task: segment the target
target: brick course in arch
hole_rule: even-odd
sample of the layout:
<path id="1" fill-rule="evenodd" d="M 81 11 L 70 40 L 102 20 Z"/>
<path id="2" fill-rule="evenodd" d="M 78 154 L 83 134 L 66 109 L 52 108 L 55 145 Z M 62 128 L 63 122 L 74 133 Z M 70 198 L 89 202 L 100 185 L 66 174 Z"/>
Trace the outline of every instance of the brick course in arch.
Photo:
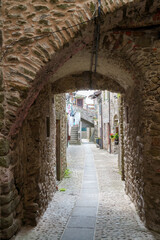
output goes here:
<path id="1" fill-rule="evenodd" d="M 38 0 L 34 0 L 30 1 L 26 0 L 2 1 L 1 9 L 3 20 L 1 23 L 3 40 L 2 37 L 0 41 L 2 48 L 2 60 L 0 80 L 0 89 L 1 93 L 0 98 L 0 119 L 1 133 L 0 148 L 2 181 L 1 186 L 3 194 L 2 199 L 8 194 L 13 195 L 11 198 L 13 202 L 18 201 L 19 196 L 13 194 L 14 184 L 13 165 L 8 153 L 14 151 L 16 141 L 14 141 L 27 115 L 40 92 L 56 72 L 60 71 L 67 61 L 77 53 L 85 49 L 91 49 L 93 37 L 94 24 L 90 20 L 94 11 L 93 5 L 88 1 L 68 3 L 60 2 L 56 3 L 48 0 L 45 4 Z M 159 158 L 160 154 L 159 143 L 160 120 L 159 115 L 160 107 L 159 103 L 160 87 L 160 50 L 159 29 L 160 19 L 159 0 L 151 2 L 146 0 L 146 1 L 123 2 L 113 1 L 102 2 L 103 10 L 103 22 L 101 26 L 100 54 L 106 51 L 106 58 L 123 60 L 126 64 L 125 71 L 130 73 L 134 82 L 133 88 L 128 88 L 124 95 L 124 120 L 125 118 L 125 108 L 128 103 L 129 109 L 129 116 L 130 124 L 124 123 L 124 152 L 126 187 L 126 192 L 129 194 L 136 206 L 142 219 L 146 222 L 147 226 L 158 231 L 160 223 L 159 195 L 160 191 L 159 184 Z M 15 212 L 16 204 L 15 204 L 9 224 L 4 227 L 3 234 L 9 238 L 11 229 L 16 231 L 18 223 L 12 219 L 16 219 Z M 62 32 L 50 33 L 74 25 L 78 26 L 67 29 Z M 111 83 L 110 76 L 105 75 L 110 85 Z M 89 22 L 81 25 L 77 25 L 83 22 L 89 20 Z M 57 87 L 52 80 L 53 88 Z M 63 81 L 67 81 L 66 75 Z M 72 83 L 68 80 L 68 84 Z"/>

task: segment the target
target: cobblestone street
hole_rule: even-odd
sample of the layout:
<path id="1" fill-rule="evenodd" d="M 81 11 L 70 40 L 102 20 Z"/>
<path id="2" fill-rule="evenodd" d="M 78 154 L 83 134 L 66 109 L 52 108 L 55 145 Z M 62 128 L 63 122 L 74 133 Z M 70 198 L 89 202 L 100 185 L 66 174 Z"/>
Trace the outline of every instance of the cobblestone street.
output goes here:
<path id="1" fill-rule="evenodd" d="M 95 240 L 99 240 L 103 239 L 110 240 L 124 239 L 129 240 L 156 240 L 160 239 L 160 236 L 146 229 L 138 217 L 133 205 L 124 191 L 124 184 L 121 180 L 121 177 L 118 171 L 117 165 L 117 155 L 110 155 L 104 150 L 99 149 L 93 144 L 83 144 L 79 146 L 69 146 L 68 151 L 68 168 L 71 172 L 70 178 L 64 178 L 58 187 L 59 189 L 64 188 L 67 190 L 63 192 L 57 191 L 49 205 L 47 210 L 40 220 L 37 226 L 33 228 L 23 228 L 17 236 L 12 238 L 16 240 L 49 240 L 72 239 L 77 240 L 82 239 L 89 240 L 95 238 Z M 97 216 L 93 214 L 93 205 L 90 206 L 91 210 L 89 214 L 84 213 L 83 217 L 89 218 L 92 220 L 96 219 L 96 225 L 93 220 L 92 226 L 79 226 L 79 228 L 86 228 L 87 232 L 92 230 L 93 235 L 84 235 L 80 237 L 77 231 L 77 238 L 63 234 L 65 229 L 66 229 L 65 233 L 70 231 L 70 227 L 74 230 L 74 224 L 72 220 L 76 218 L 76 201 L 85 203 L 86 199 L 84 199 L 86 193 L 94 197 L 97 194 L 98 211 Z M 98 179 L 97 192 L 93 187 L 91 183 L 90 184 L 91 179 L 96 183 Z M 85 185 L 88 181 L 90 188 L 89 193 L 87 193 L 85 189 Z M 95 166 L 95 171 L 92 167 L 90 162 L 91 158 Z M 77 199 L 80 195 L 80 200 Z M 78 229 L 76 225 L 75 229 Z M 93 198 L 92 203 L 94 204 Z M 86 171 L 88 171 L 88 176 Z"/>

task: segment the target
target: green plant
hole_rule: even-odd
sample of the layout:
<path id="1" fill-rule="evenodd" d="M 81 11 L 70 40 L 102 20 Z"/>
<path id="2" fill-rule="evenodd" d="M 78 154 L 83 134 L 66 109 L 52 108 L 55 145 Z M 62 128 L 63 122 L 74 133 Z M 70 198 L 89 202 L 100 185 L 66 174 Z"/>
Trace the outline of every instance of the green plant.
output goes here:
<path id="1" fill-rule="evenodd" d="M 115 140 L 118 140 L 119 138 L 119 136 L 117 132 L 114 136 Z"/>
<path id="2" fill-rule="evenodd" d="M 93 14 L 95 10 L 95 6 L 93 2 L 90 2 L 90 10 L 92 14 Z"/>
<path id="3" fill-rule="evenodd" d="M 64 188 L 62 188 L 58 191 L 63 192 L 67 190 Z"/>
<path id="4" fill-rule="evenodd" d="M 64 173 L 64 178 L 70 178 L 71 171 L 68 169 L 66 169 Z"/>
<path id="5" fill-rule="evenodd" d="M 114 139 L 114 137 L 115 139 L 114 134 L 111 133 L 110 135 L 110 139 Z"/>
<path id="6" fill-rule="evenodd" d="M 121 95 L 120 94 L 119 92 L 117 95 L 118 99 L 119 99 Z"/>

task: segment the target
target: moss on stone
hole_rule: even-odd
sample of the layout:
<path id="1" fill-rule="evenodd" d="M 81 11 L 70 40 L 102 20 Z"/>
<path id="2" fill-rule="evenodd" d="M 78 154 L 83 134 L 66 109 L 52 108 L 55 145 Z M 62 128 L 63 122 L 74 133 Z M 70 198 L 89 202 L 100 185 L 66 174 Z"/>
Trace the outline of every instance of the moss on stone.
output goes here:
<path id="1" fill-rule="evenodd" d="M 92 14 L 93 14 L 95 10 L 95 6 L 93 2 L 90 2 L 90 10 Z"/>

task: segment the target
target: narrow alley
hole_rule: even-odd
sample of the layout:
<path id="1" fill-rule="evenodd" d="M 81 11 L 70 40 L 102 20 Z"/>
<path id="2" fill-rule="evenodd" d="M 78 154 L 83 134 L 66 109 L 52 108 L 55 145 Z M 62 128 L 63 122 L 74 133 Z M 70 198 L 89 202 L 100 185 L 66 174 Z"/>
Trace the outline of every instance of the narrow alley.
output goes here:
<path id="1" fill-rule="evenodd" d="M 125 193 L 124 189 L 124 185 L 118 170 L 117 155 L 107 153 L 107 150 L 98 149 L 95 144 L 86 143 L 77 146 L 75 145 L 69 146 L 67 159 L 68 163 L 68 168 L 71 173 L 62 180 L 58 187 L 59 191 L 56 192 L 45 213 L 41 218 L 37 226 L 35 227 L 25 227 L 19 232 L 17 236 L 12 238 L 15 240 L 94 240 L 92 239 L 99 240 L 103 239 L 110 240 L 145 240 L 160 239 L 160 235 L 152 232 L 145 228 L 143 224 L 140 220 L 136 212 L 133 204 Z"/>

